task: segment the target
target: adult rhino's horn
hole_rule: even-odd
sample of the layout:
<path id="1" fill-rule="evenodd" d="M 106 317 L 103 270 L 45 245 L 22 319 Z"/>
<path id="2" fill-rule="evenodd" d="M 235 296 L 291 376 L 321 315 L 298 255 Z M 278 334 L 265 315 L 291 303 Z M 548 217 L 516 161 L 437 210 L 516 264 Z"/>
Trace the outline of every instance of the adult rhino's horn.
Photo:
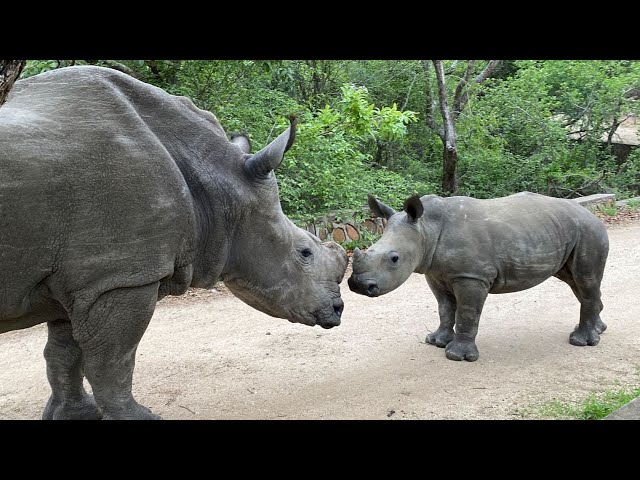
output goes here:
<path id="1" fill-rule="evenodd" d="M 268 145 L 246 160 L 244 169 L 253 177 L 263 177 L 269 174 L 269 172 L 277 168 L 280 164 L 286 151 L 290 148 L 294 141 L 297 121 L 295 116 L 290 117 L 291 124 L 287 130 L 280 135 Z"/>

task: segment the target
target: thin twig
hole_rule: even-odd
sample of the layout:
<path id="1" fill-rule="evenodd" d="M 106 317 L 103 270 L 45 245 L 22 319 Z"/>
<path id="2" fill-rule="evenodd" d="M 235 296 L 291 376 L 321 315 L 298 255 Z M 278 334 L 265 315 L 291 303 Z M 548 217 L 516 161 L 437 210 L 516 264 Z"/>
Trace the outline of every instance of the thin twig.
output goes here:
<path id="1" fill-rule="evenodd" d="M 197 413 L 195 412 L 189 408 L 185 406 L 181 405 L 178 405 L 178 406 L 187 410 L 193 414 L 195 415 Z"/>
<path id="2" fill-rule="evenodd" d="M 414 72 L 414 74 L 413 79 L 408 89 L 408 90 L 404 103 L 401 108 L 402 112 L 405 109 L 409 100 L 410 94 L 413 86 L 416 80 L 417 76 Z"/>

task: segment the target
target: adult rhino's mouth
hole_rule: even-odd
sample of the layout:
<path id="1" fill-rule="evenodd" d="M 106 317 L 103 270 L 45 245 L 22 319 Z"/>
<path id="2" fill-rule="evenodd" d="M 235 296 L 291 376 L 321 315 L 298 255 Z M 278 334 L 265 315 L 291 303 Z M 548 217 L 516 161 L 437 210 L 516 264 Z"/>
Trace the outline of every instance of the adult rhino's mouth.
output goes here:
<path id="1" fill-rule="evenodd" d="M 269 299 L 258 294 L 248 288 L 248 282 L 239 278 L 229 279 L 224 280 L 225 284 L 234 295 L 253 308 L 273 317 L 286 319 L 294 323 L 299 323 L 310 326 L 318 325 L 325 329 L 329 329 L 341 324 L 341 317 L 344 307 L 344 303 L 339 294 L 335 298 L 331 298 L 324 306 L 311 311 L 300 312 L 286 307 L 278 305 L 279 308 L 273 308 L 273 299 Z M 338 283 L 336 288 L 340 289 Z"/>
<path id="2" fill-rule="evenodd" d="M 341 324 L 341 317 L 344 307 L 344 301 L 339 297 L 333 299 L 330 305 L 318 311 L 314 312 L 315 323 L 323 328 L 329 329 Z"/>

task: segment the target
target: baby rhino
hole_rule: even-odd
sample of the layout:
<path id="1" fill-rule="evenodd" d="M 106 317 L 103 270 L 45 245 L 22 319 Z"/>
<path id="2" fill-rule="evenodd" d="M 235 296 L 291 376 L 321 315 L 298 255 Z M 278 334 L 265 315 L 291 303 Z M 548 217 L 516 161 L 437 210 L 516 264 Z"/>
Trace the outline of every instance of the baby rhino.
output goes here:
<path id="1" fill-rule="evenodd" d="M 568 284 L 581 304 L 579 323 L 570 336 L 570 343 L 578 346 L 597 345 L 601 334 L 607 327 L 600 317 L 602 307 L 600 286 L 608 253 L 608 237 L 605 227 L 597 217 L 573 200 L 554 198 L 528 192 L 522 192 L 506 197 L 483 200 L 460 196 L 442 198 L 435 195 L 413 196 L 405 201 L 403 212 L 396 213 L 393 209 L 369 195 L 369 207 L 375 215 L 384 217 L 389 221 L 382 237 L 364 253 L 354 250 L 353 272 L 348 281 L 351 290 L 372 297 L 383 295 L 399 287 L 414 272 L 424 274 L 439 306 L 440 325 L 434 333 L 428 335 L 426 341 L 439 347 L 444 347 L 448 359 L 474 361 L 480 356 L 475 343 L 480 316 L 487 294 L 516 292 L 530 288 L 553 276 Z"/>

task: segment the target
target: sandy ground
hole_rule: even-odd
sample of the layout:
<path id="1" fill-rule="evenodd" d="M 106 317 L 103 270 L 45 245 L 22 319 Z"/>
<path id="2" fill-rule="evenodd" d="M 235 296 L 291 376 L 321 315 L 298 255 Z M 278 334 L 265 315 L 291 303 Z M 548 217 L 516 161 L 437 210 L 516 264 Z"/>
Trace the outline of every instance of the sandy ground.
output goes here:
<path id="1" fill-rule="evenodd" d="M 538 417 L 533 407 L 552 400 L 577 401 L 590 393 L 640 383 L 640 221 L 609 227 L 611 248 L 602 288 L 604 307 L 602 318 L 609 327 L 596 347 L 574 347 L 568 343 L 569 334 L 578 320 L 579 304 L 568 286 L 553 278 L 525 292 L 489 296 L 482 315 L 477 342 L 481 357 L 475 363 L 447 361 L 443 349 L 423 343 L 427 333 L 438 327 L 437 305 L 422 276 L 414 274 L 400 289 L 373 300 L 350 292 L 344 279 L 342 289 L 345 306 L 342 325 L 331 330 L 288 323 L 253 310 L 225 290 L 192 292 L 186 295 L 162 300 L 140 345 L 134 377 L 134 396 L 166 419 L 505 419 Z M 46 339 L 46 327 L 42 325 L 0 335 L 0 419 L 38 419 L 49 395 L 42 352 Z"/>

